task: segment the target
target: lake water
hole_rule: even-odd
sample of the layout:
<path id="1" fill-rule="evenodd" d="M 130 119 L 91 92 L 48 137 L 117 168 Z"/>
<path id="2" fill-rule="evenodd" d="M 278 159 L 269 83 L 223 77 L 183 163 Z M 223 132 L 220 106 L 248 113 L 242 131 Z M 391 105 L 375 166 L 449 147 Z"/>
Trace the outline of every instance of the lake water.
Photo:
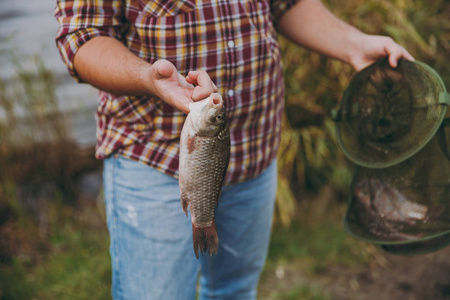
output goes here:
<path id="1" fill-rule="evenodd" d="M 97 90 L 85 84 L 78 84 L 69 76 L 56 48 L 54 40 L 57 29 L 57 23 L 53 16 L 56 0 L 0 0 L 0 78 L 5 82 L 13 81 L 16 75 L 15 67 L 12 61 L 13 57 L 19 58 L 24 65 L 35 65 L 33 57 L 38 56 L 43 61 L 45 66 L 53 72 L 57 81 L 57 88 L 56 92 L 60 109 L 69 115 L 73 138 L 82 146 L 89 146 L 95 144 L 95 122 L 94 115 L 97 102 Z M 0 110 L 0 120 L 4 116 L 4 112 Z"/>

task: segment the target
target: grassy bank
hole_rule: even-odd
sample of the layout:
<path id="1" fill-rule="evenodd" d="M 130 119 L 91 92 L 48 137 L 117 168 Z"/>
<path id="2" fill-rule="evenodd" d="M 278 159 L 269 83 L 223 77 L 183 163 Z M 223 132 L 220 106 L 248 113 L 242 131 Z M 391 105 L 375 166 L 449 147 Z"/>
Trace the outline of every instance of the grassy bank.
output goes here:
<path id="1" fill-rule="evenodd" d="M 74 207 L 47 207 L 58 215 L 49 234 L 45 252 L 32 256 L 23 254 L 16 256 L 7 263 L 3 262 L 0 269 L 0 299 L 110 299 L 110 264 L 108 250 L 109 240 L 105 224 L 103 207 L 91 199 Z M 366 263 L 371 254 L 370 249 L 347 236 L 341 227 L 338 213 L 320 212 L 319 201 L 314 205 L 302 206 L 303 220 L 295 221 L 288 228 L 278 225 L 274 227 L 267 264 L 261 280 L 260 299 L 331 299 L 322 289 L 321 283 L 310 283 L 331 265 L 345 267 Z M 330 207 L 337 212 L 342 212 L 345 207 L 329 203 Z M 327 218 L 328 222 L 322 222 L 323 218 Z"/>
<path id="2" fill-rule="evenodd" d="M 36 255 L 19 254 L 7 262 L 2 261 L 0 271 L 0 299 L 98 299 L 110 299 L 110 264 L 108 252 L 109 239 L 104 221 L 96 206 L 87 203 L 79 208 L 67 208 L 63 209 L 55 208 L 60 216 L 60 220 L 55 224 L 47 238 L 46 251 Z"/>

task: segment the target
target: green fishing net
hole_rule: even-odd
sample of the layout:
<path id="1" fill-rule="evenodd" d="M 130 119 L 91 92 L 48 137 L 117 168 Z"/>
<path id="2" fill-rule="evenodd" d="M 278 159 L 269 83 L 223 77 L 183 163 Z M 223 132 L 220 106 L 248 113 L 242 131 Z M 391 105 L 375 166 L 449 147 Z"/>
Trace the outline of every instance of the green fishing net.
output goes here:
<path id="1" fill-rule="evenodd" d="M 442 104 L 447 101 L 444 84 L 435 71 L 428 66 L 419 62 L 401 61 L 396 69 L 391 68 L 387 60 L 383 60 L 361 71 L 355 76 L 346 90 L 340 104 L 339 117 L 337 124 L 337 134 L 339 146 L 348 158 L 356 164 L 373 168 L 384 168 L 398 163 L 411 156 L 426 145 L 435 134 L 444 119 L 447 106 Z"/>
<path id="2" fill-rule="evenodd" d="M 344 225 L 347 231 L 355 237 L 378 245 L 387 251 L 400 254 L 416 254 L 435 250 L 450 244 L 450 120 L 446 114 L 450 98 L 441 79 L 435 71 L 423 63 L 402 60 L 397 68 L 392 69 L 386 59 L 372 65 L 355 75 L 345 93 L 336 115 L 337 141 L 345 155 L 353 164 L 355 168 L 348 210 L 344 219 Z"/>

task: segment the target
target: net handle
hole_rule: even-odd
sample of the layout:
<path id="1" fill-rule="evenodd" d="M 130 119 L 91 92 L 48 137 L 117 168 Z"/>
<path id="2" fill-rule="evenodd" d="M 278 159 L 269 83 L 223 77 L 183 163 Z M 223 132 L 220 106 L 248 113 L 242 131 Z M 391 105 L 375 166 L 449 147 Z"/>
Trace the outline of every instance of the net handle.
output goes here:
<path id="1" fill-rule="evenodd" d="M 443 126 L 445 127 L 449 127 L 450 125 L 450 109 L 448 109 L 448 108 L 450 105 L 450 95 L 449 93 L 441 92 L 439 96 L 439 103 L 442 104 L 447 105 L 447 109 L 446 115 L 443 122 Z"/>
<path id="2" fill-rule="evenodd" d="M 439 96 L 439 103 L 447 106 L 447 112 L 447 113 L 442 123 L 442 128 L 439 129 L 437 133 L 438 140 L 445 155 L 448 160 L 450 160 L 450 144 L 447 138 L 445 131 L 445 127 L 450 127 L 450 111 L 448 108 L 449 105 L 450 107 L 450 94 L 445 92 L 441 92 Z"/>
<path id="3" fill-rule="evenodd" d="M 442 91 L 439 95 L 439 100 L 438 100 L 440 104 L 446 104 L 444 105 L 450 106 L 450 94 L 443 92 Z"/>

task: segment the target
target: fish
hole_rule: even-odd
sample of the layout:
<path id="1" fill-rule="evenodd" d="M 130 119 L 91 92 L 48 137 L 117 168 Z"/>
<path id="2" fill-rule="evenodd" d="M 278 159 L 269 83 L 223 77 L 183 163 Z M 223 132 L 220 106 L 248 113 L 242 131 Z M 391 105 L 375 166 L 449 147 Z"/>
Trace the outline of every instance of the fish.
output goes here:
<path id="1" fill-rule="evenodd" d="M 404 194 L 390 184 L 374 178 L 361 181 L 355 187 L 354 194 L 360 202 L 370 209 L 379 214 L 380 217 L 391 222 L 398 222 L 410 224 L 413 224 L 417 221 L 425 221 L 428 211 L 428 207 L 413 201 L 408 200 Z"/>
<path id="2" fill-rule="evenodd" d="M 188 206 L 191 214 L 194 253 L 199 259 L 199 251 L 202 255 L 207 252 L 211 255 L 218 254 L 219 242 L 215 220 L 215 210 L 218 204 L 225 175 L 227 170 L 230 153 L 230 132 L 223 99 L 219 93 L 212 93 L 209 97 L 203 100 L 194 102 L 189 105 L 190 111 L 186 118 L 181 132 L 180 141 L 179 168 L 179 181 L 182 210 L 188 215 Z"/>
<path id="3" fill-rule="evenodd" d="M 427 206 L 420 204 L 409 199 L 395 187 L 379 179 L 372 178 L 362 180 L 356 184 L 353 193 L 356 200 L 356 204 L 359 208 L 359 213 L 362 221 L 367 227 L 370 232 L 379 237 L 394 241 L 414 240 L 421 237 L 423 233 L 414 229 L 414 225 L 418 223 L 422 224 L 427 222 L 429 210 Z"/>

